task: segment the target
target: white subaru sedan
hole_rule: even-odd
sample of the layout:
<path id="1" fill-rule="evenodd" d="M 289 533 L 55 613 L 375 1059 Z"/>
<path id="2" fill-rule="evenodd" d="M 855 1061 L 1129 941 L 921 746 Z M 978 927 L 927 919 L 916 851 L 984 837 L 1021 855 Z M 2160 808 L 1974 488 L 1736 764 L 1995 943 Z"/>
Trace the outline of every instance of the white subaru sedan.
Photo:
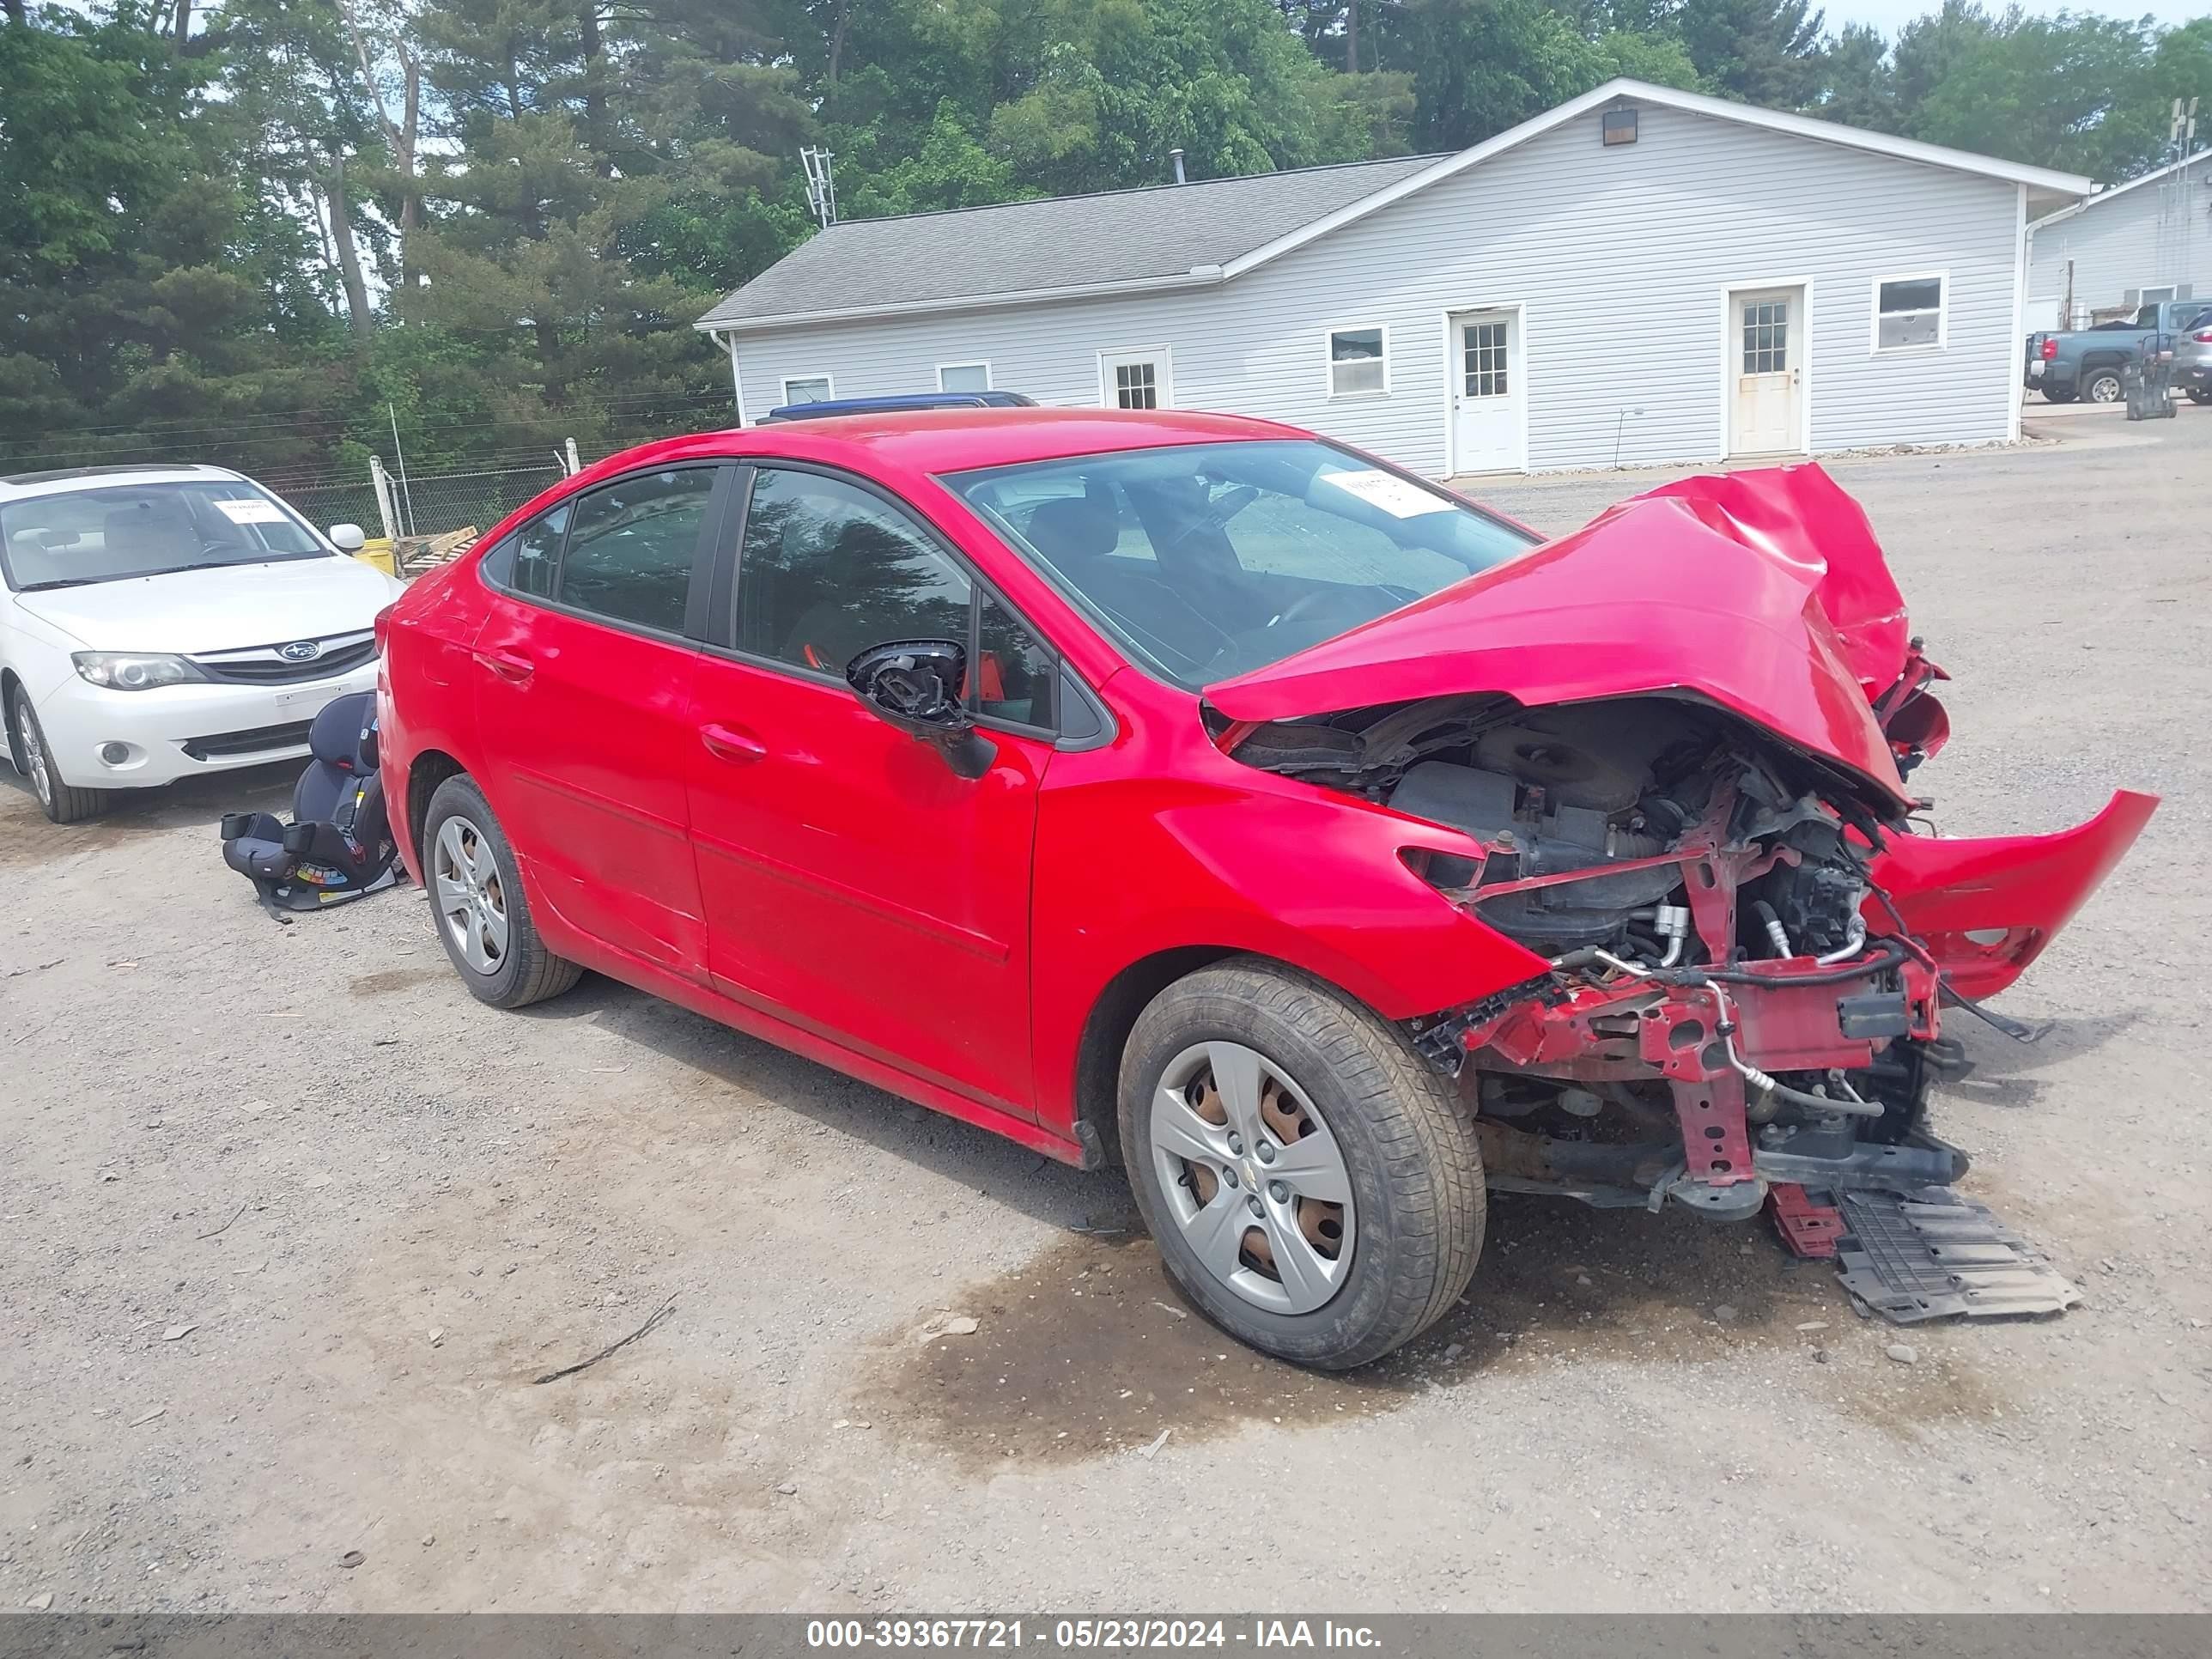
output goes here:
<path id="1" fill-rule="evenodd" d="M 0 700 L 10 758 L 54 823 L 76 822 L 102 810 L 112 791 L 156 787 L 185 777 L 303 756 L 312 720 L 331 698 L 375 685 L 374 617 L 404 590 L 393 578 L 347 555 L 363 544 L 358 526 L 336 525 L 325 537 L 277 498 L 239 474 L 208 465 L 92 468 L 0 478 Z"/>

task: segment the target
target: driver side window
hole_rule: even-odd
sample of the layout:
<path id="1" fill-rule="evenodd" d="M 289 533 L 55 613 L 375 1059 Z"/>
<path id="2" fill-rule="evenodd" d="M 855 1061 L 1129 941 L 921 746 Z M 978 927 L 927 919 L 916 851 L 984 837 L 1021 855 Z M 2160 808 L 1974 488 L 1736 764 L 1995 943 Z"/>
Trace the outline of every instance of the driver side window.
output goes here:
<path id="1" fill-rule="evenodd" d="M 738 563 L 736 645 L 744 653 L 841 679 L 852 659 L 872 647 L 901 640 L 948 640 L 961 645 L 969 660 L 963 701 L 980 719 L 1050 731 L 1056 726 L 1059 659 L 1002 601 L 971 580 L 966 567 L 902 508 L 845 480 L 822 474 L 762 465 L 757 469 Z"/>
<path id="2" fill-rule="evenodd" d="M 971 585 L 958 563 L 906 515 L 867 490 L 825 475 L 763 467 L 757 471 L 739 557 L 738 647 L 749 653 L 840 678 L 853 658 L 871 646 L 902 639 L 968 640 Z"/>

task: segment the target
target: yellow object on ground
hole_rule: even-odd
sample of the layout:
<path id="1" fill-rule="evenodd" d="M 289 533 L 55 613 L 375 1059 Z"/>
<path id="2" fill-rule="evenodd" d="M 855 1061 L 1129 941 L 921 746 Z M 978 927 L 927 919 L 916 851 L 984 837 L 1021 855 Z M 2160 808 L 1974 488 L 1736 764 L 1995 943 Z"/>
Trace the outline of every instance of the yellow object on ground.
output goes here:
<path id="1" fill-rule="evenodd" d="M 380 538 L 367 540 L 362 548 L 352 556 L 390 574 L 398 575 L 392 542 L 387 538 Z"/>

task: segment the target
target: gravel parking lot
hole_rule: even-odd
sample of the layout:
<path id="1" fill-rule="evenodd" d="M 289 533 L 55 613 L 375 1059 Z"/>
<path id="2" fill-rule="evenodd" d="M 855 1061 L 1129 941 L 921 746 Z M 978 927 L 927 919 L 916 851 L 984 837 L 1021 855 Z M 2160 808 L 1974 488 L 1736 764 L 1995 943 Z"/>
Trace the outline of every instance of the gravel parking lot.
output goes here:
<path id="1" fill-rule="evenodd" d="M 0 1602 L 76 1609 L 2210 1609 L 2211 1079 L 2197 951 L 2212 927 L 2203 856 L 2212 769 L 2212 417 L 2071 423 L 2063 440 L 2005 451 L 1839 461 L 1887 544 L 1934 654 L 1953 672 L 1954 746 L 1921 775 L 1953 833 L 2051 830 L 2089 815 L 2121 783 L 2164 793 L 2167 802 L 2123 868 L 2005 1006 L 2057 1026 L 2030 1051 L 1960 1021 L 1980 1070 L 1939 1095 L 1936 1126 L 1975 1157 L 1966 1187 L 2050 1250 L 2087 1299 L 2055 1321 L 1918 1329 L 1911 1364 L 1884 1356 L 1900 1332 L 1857 1319 L 1826 1267 L 1792 1265 L 1768 1231 L 1500 1196 L 1473 1291 L 1439 1328 L 1366 1375 L 1322 1379 L 1255 1359 L 1184 1312 L 1111 1176 L 1081 1176 L 603 980 L 522 1015 L 479 1007 L 452 977 L 413 890 L 277 927 L 217 856 L 220 811 L 282 803 L 289 775 L 212 783 L 75 830 L 48 827 L 12 776 L 0 796 Z M 1565 529 L 1656 474 L 1512 483 L 1491 496 L 1544 529 Z M 635 1329 L 672 1297 L 655 1329 L 580 1375 L 534 1382 Z M 947 1310 L 979 1327 L 922 1344 L 918 1328 Z"/>

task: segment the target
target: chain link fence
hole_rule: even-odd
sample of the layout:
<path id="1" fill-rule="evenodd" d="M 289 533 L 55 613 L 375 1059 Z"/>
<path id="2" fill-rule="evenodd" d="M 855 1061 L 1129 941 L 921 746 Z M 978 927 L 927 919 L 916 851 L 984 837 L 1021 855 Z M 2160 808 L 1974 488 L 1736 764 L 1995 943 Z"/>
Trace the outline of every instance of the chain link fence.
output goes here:
<path id="1" fill-rule="evenodd" d="M 471 526 L 483 531 L 564 476 L 562 468 L 550 461 L 543 465 L 408 477 L 404 481 L 395 472 L 387 475 L 395 520 L 401 534 L 428 538 Z"/>
<path id="2" fill-rule="evenodd" d="M 269 483 L 268 488 L 319 528 L 327 531 L 333 525 L 343 523 L 356 524 L 370 538 L 380 537 L 386 532 L 373 482 L 367 471 L 356 479 L 313 479 Z"/>
<path id="3" fill-rule="evenodd" d="M 358 478 L 322 477 L 267 481 L 268 487 L 319 528 L 345 522 L 358 525 L 370 538 L 394 536 L 402 561 L 420 560 L 428 544 L 464 530 L 486 531 L 516 508 L 566 476 L 564 466 L 550 459 L 542 464 L 514 465 L 403 477 L 374 462 Z"/>

